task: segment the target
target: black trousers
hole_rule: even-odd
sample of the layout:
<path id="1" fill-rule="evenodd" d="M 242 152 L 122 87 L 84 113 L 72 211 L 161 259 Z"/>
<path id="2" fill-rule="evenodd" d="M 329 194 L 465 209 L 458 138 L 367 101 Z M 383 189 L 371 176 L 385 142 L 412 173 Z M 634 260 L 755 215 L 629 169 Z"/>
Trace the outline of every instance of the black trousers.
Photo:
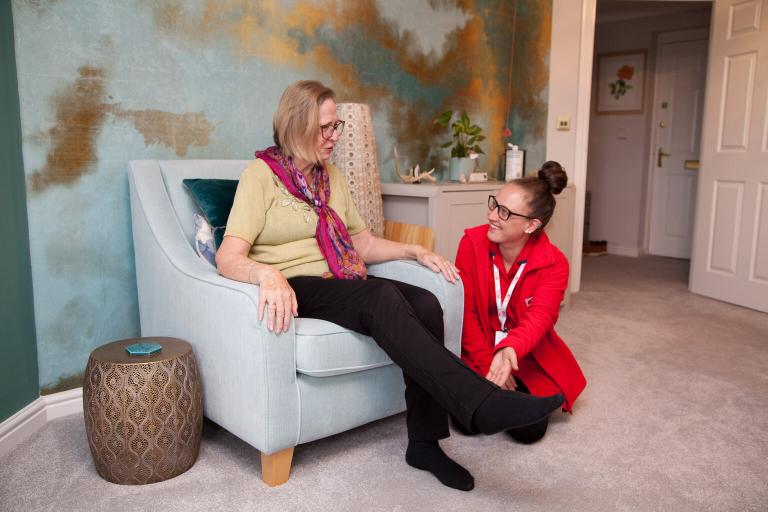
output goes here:
<path id="1" fill-rule="evenodd" d="M 489 394 L 497 387 L 474 372 L 457 357 L 443 346 L 443 312 L 437 299 L 431 292 L 399 281 L 371 277 L 366 280 L 345 280 L 303 276 L 288 279 L 297 296 L 299 316 L 326 320 L 371 337 L 404 372 L 408 435 L 410 440 L 438 440 L 449 436 L 447 412 L 468 428 L 471 424 L 472 415 Z"/>

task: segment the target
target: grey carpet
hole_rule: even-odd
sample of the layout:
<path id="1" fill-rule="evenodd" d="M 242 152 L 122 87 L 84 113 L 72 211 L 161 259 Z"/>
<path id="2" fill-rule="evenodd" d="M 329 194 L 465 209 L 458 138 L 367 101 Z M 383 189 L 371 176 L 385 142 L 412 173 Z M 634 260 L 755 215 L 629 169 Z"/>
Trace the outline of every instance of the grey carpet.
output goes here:
<path id="1" fill-rule="evenodd" d="M 536 445 L 522 446 L 503 435 L 469 438 L 456 434 L 443 443 L 447 451 L 476 475 L 476 488 L 467 494 L 442 487 L 431 475 L 408 467 L 403 458 L 406 438 L 402 414 L 333 437 L 296 448 L 290 482 L 270 489 L 260 481 L 258 452 L 222 429 L 206 424 L 199 460 L 186 474 L 162 483 L 137 487 L 113 485 L 102 480 L 95 472 L 86 443 L 82 415 L 53 421 L 0 460 L 0 511 L 79 510 L 251 510 L 266 511 L 313 510 L 568 511 L 766 511 L 768 502 L 768 315 L 690 294 L 687 290 L 687 262 L 669 258 L 585 257 L 582 290 L 562 312 L 558 327 L 584 368 L 589 383 L 572 416 L 557 413 L 545 438 Z"/>

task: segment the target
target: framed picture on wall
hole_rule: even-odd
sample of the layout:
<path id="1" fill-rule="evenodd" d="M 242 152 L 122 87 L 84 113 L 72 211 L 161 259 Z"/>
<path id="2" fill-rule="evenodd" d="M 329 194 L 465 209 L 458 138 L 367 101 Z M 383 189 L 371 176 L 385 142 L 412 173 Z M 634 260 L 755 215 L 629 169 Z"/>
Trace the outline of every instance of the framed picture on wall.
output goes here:
<path id="1" fill-rule="evenodd" d="M 596 115 L 623 114 L 638 114 L 643 112 L 646 75 L 647 50 L 635 50 L 622 52 L 597 54 L 597 88 Z"/>

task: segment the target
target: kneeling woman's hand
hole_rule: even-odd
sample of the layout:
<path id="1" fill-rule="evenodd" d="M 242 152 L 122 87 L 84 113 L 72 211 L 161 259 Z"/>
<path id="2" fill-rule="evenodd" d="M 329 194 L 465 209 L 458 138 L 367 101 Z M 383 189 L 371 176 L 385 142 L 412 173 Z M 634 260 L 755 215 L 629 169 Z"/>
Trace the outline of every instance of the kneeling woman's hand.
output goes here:
<path id="1" fill-rule="evenodd" d="M 505 347 L 497 352 L 494 356 L 488 374 L 485 378 L 504 389 L 514 390 L 516 386 L 511 372 L 519 370 L 516 352 L 513 347 Z"/>

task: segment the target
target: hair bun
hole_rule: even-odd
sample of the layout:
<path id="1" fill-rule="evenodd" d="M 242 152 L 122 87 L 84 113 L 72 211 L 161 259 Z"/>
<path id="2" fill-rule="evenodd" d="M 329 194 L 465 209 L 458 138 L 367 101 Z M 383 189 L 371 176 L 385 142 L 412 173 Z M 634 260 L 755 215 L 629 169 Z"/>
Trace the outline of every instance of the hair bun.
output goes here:
<path id="1" fill-rule="evenodd" d="M 560 193 L 567 184 L 567 175 L 561 165 L 555 161 L 546 161 L 538 172 L 538 178 L 546 182 L 550 189 L 551 193 L 555 195 Z"/>

